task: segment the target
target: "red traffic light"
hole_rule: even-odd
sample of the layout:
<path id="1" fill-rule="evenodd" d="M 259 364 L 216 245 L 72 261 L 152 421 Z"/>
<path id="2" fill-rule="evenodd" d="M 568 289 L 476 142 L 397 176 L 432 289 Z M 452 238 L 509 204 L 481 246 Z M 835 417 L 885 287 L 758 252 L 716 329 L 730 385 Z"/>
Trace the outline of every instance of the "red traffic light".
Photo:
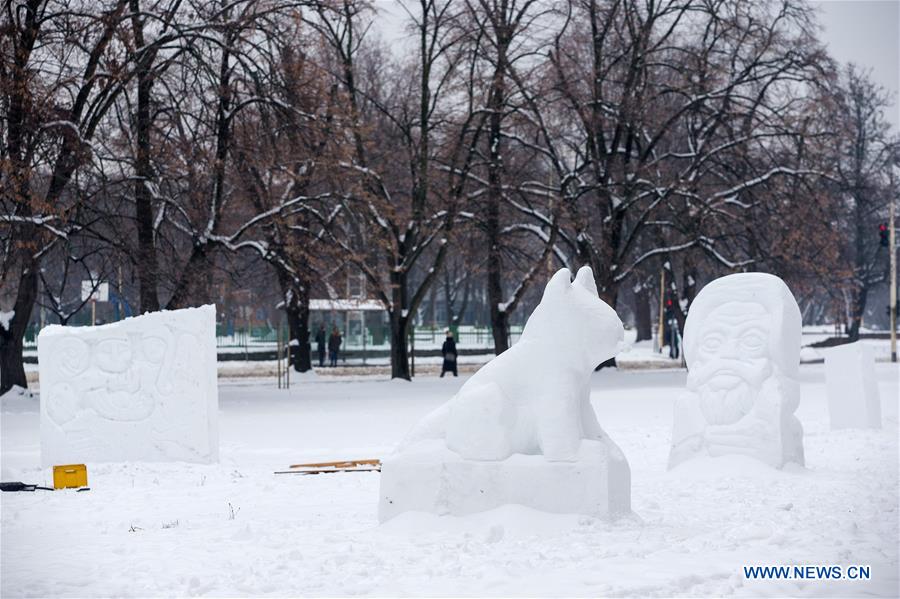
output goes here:
<path id="1" fill-rule="evenodd" d="M 886 223 L 881 223 L 879 226 L 879 231 L 882 232 L 886 232 L 888 229 L 888 227 Z"/>

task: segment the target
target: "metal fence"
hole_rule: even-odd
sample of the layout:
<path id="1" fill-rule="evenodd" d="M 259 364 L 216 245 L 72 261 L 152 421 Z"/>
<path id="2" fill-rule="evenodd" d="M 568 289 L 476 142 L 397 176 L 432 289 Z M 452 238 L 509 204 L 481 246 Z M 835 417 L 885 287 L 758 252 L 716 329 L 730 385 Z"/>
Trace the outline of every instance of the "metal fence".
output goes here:
<path id="1" fill-rule="evenodd" d="M 216 329 L 217 347 L 221 349 L 242 350 L 248 352 L 255 350 L 273 350 L 277 344 L 279 328 L 264 324 L 251 327 L 236 327 L 219 323 Z M 387 324 L 377 323 L 360 327 L 351 327 L 350 331 L 344 330 L 348 327 L 339 327 L 343 338 L 342 349 L 388 349 L 390 342 L 390 331 Z M 491 327 L 465 326 L 452 327 L 457 344 L 462 347 L 488 349 L 494 347 Z M 433 347 L 439 348 L 444 340 L 447 327 L 425 325 L 414 327 L 409 340 L 412 345 L 421 349 Z M 37 324 L 32 324 L 26 330 L 24 341 L 25 349 L 36 349 L 36 338 L 41 326 Z M 521 334 L 523 326 L 512 326 L 510 332 L 510 343 L 514 343 Z M 287 338 L 286 332 L 282 332 L 282 338 Z M 310 335 L 312 340 L 315 334 L 314 329 Z"/>
<path id="2" fill-rule="evenodd" d="M 222 329 L 217 331 L 217 346 L 221 348 L 235 348 L 240 349 L 267 348 L 276 344 L 278 329 L 269 327 L 254 327 L 250 329 L 237 329 L 228 334 Z M 342 337 L 342 349 L 387 349 L 390 344 L 390 331 L 388 325 L 380 324 L 366 325 L 364 330 L 360 327 L 351 327 L 349 331 L 344 327 L 339 327 Z M 457 344 L 462 347 L 485 348 L 493 348 L 493 335 L 490 327 L 461 326 L 453 328 Z M 418 348 L 434 347 L 439 348 L 445 339 L 447 327 L 435 326 L 415 326 L 410 336 L 409 342 Z M 512 326 L 510 333 L 510 343 L 516 342 L 521 334 L 523 326 Z M 315 330 L 310 332 L 311 343 L 314 343 Z"/>

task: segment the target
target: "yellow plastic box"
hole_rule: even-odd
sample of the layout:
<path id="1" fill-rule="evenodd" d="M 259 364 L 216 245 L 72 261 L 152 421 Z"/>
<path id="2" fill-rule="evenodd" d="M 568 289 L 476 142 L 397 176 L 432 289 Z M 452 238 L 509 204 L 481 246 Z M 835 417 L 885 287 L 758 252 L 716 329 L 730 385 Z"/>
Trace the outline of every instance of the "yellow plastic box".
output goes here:
<path id="1" fill-rule="evenodd" d="M 71 465 L 61 465 L 53 467 L 54 489 L 86 487 L 88 484 L 86 464 L 73 464 Z"/>

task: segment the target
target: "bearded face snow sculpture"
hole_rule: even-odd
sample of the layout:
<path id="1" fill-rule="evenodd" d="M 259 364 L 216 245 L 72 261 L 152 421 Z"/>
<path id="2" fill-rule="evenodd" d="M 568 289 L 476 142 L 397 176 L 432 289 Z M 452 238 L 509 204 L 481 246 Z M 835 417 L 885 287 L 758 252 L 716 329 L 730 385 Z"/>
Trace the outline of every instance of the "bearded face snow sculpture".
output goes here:
<path id="1" fill-rule="evenodd" d="M 799 309 L 791 292 L 779 277 L 763 273 L 739 273 L 720 278 L 704 287 L 691 305 L 684 332 L 684 350 L 689 372 L 686 392 L 676 400 L 672 447 L 669 462 L 670 468 L 694 456 L 737 454 L 749 455 L 780 469 L 787 461 L 803 465 L 802 429 L 794 414 L 799 402 L 798 372 L 801 322 Z"/>

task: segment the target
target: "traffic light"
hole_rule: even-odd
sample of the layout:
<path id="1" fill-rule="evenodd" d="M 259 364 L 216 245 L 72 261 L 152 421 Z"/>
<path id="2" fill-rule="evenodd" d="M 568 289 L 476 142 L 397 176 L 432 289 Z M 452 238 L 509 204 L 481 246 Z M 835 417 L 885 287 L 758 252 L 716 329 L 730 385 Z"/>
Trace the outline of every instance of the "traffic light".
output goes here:
<path id="1" fill-rule="evenodd" d="M 889 235 L 888 224 L 884 223 L 879 224 L 880 246 L 883 247 L 888 247 L 889 243 Z"/>

